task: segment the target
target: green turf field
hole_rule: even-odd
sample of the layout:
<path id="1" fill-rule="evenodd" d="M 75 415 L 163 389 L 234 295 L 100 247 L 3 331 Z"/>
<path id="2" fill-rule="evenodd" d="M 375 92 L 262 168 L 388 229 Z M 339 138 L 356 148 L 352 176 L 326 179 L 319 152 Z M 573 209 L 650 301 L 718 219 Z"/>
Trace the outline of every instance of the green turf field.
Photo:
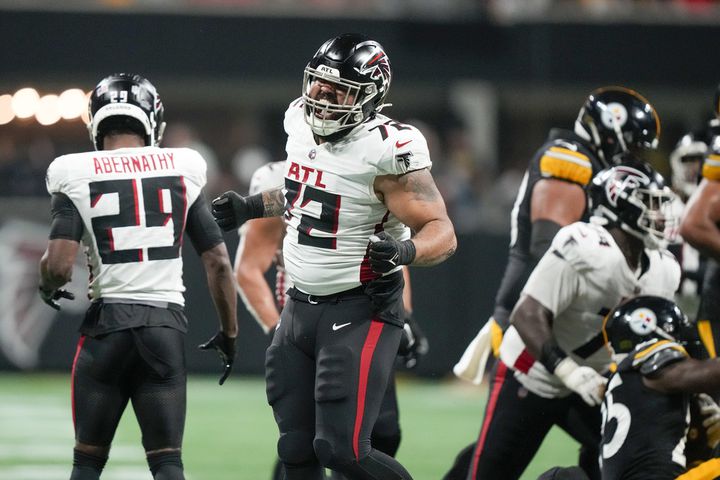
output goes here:
<path id="1" fill-rule="evenodd" d="M 277 431 L 264 395 L 264 381 L 260 378 L 235 376 L 221 388 L 216 378 L 195 376 L 188 381 L 188 414 L 183 455 L 188 480 L 265 480 L 269 478 L 274 455 Z M 73 441 L 68 375 L 26 374 L 0 374 L 0 480 L 67 480 L 69 476 Z M 455 454 L 477 436 L 485 390 L 453 381 L 437 382 L 422 381 L 411 378 L 400 378 L 398 385 L 403 438 L 398 457 L 417 480 L 439 480 L 452 463 Z M 151 480 L 140 444 L 140 433 L 129 407 L 119 427 L 103 480 Z M 522 479 L 535 480 L 538 474 L 552 465 L 571 465 L 577 454 L 576 444 L 561 431 L 553 431 Z"/>

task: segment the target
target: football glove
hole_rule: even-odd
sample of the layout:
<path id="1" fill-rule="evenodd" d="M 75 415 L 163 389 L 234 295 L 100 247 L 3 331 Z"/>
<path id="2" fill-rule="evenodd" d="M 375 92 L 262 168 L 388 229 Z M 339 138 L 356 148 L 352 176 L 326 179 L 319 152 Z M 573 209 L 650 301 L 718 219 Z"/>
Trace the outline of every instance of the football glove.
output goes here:
<path id="1" fill-rule="evenodd" d="M 57 289 L 44 289 L 41 285 L 39 288 L 39 293 L 43 301 L 51 307 L 59 311 L 61 308 L 59 300 L 63 298 L 70 300 L 74 300 L 75 298 L 74 294 L 66 290 L 61 288 Z"/>
<path id="2" fill-rule="evenodd" d="M 580 366 L 573 360 L 569 357 L 565 357 L 556 367 L 553 373 L 571 390 L 579 395 L 588 405 L 593 406 L 599 405 L 603 400 L 607 379 L 601 375 L 592 368 L 587 366 Z"/>
<path id="3" fill-rule="evenodd" d="M 244 197 L 232 191 L 227 191 L 212 201 L 212 214 L 216 222 L 222 230 L 227 231 L 233 230 L 243 224 L 250 219 L 262 217 L 264 212 L 264 207 L 261 194 Z"/>
<path id="4" fill-rule="evenodd" d="M 369 237 L 370 242 L 368 251 L 370 264 L 373 271 L 377 273 L 385 273 L 389 272 L 400 265 L 408 265 L 415 259 L 416 253 L 416 249 L 414 244 L 411 240 L 399 241 L 395 239 L 383 231 Z"/>
<path id="5" fill-rule="evenodd" d="M 224 370 L 218 384 L 222 386 L 230 374 L 233 366 L 235 355 L 235 338 L 227 337 L 222 331 L 218 331 L 210 340 L 198 346 L 199 349 L 204 350 L 216 350 L 218 353 L 224 366 Z"/>
<path id="6" fill-rule="evenodd" d="M 427 339 L 412 315 L 408 315 L 405 319 L 405 323 L 403 327 L 403 334 L 398 351 L 398 356 L 401 357 L 405 367 L 411 369 L 415 367 L 420 357 L 424 356 L 429 351 L 429 344 Z"/>
<path id="7" fill-rule="evenodd" d="M 708 394 L 700 393 L 697 397 L 700 408 L 700 412 L 705 418 L 702 423 L 706 430 L 708 448 L 715 448 L 720 442 L 720 407 Z"/>

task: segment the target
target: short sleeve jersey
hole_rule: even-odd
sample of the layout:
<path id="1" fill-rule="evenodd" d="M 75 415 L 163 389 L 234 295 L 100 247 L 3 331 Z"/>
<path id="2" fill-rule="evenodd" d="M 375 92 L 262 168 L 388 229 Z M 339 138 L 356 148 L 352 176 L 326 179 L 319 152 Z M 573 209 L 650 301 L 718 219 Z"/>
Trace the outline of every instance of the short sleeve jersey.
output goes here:
<path id="1" fill-rule="evenodd" d="M 610 234 L 604 227 L 591 223 L 578 222 L 560 229 L 551 246 L 535 268 L 523 290 L 523 295 L 529 295 L 553 313 L 552 333 L 560 348 L 581 365 L 586 365 L 602 372 L 609 366 L 611 359 L 601 332 L 603 319 L 610 310 L 624 299 L 640 294 L 655 295 L 672 299 L 680 281 L 680 268 L 673 255 L 664 250 L 645 250 L 645 269 L 640 272 L 632 272 L 622 252 Z M 525 375 L 530 375 L 535 380 L 549 383 L 564 393 L 570 394 L 560 380 L 549 372 L 526 351 L 524 343 L 516 329 L 512 325 L 506 333 L 501 346 L 501 357 L 504 363 Z M 521 374 L 519 380 L 524 381 Z"/>
<path id="2" fill-rule="evenodd" d="M 283 247 L 285 266 L 296 287 L 303 292 L 315 295 L 326 295 L 354 288 L 377 277 L 370 269 L 367 253 L 370 236 L 384 230 L 398 240 L 408 239 L 411 231 L 387 209 L 374 190 L 375 177 L 386 175 L 400 175 L 412 171 L 432 167 L 426 140 L 419 130 L 412 126 L 398 123 L 382 115 L 378 115 L 355 128 L 339 141 L 319 145 L 314 141 L 312 131 L 305 122 L 302 99 L 297 99 L 287 110 L 284 124 L 288 137 L 286 148 L 287 156 L 285 167 L 286 222 L 287 230 Z"/>
<path id="3" fill-rule="evenodd" d="M 181 250 L 188 210 L 198 197 L 206 181 L 206 162 L 196 151 L 190 149 L 144 147 L 71 154 L 56 158 L 48 168 L 46 180 L 48 193 L 61 193 L 70 198 L 82 218 L 83 226 L 82 242 L 87 256 L 89 271 L 89 295 L 91 299 L 110 298 L 184 304 Z"/>

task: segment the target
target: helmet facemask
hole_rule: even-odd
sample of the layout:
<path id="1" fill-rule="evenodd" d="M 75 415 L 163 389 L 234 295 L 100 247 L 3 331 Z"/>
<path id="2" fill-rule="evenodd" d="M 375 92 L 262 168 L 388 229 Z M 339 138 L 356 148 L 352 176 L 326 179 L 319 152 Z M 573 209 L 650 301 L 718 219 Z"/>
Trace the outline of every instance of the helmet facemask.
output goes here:
<path id="1" fill-rule="evenodd" d="M 303 85 L 304 85 L 303 96 L 305 111 L 305 119 L 314 133 L 321 137 L 326 137 L 346 129 L 350 129 L 362 123 L 372 111 L 379 111 L 382 107 L 375 108 L 373 102 L 378 92 L 375 84 L 371 82 L 361 83 L 341 78 L 338 71 L 330 67 L 320 65 L 317 69 L 310 67 L 305 67 Z M 341 104 L 337 101 L 331 102 L 327 99 L 316 99 L 311 96 L 311 91 L 318 81 L 332 84 L 336 89 L 345 92 Z"/>

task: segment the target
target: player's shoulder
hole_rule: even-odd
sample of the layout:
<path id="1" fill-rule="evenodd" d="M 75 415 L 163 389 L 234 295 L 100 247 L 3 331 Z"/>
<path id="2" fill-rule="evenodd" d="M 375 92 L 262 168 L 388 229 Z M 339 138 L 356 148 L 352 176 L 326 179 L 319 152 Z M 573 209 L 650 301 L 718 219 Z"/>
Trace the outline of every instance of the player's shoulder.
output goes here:
<path id="1" fill-rule="evenodd" d="M 579 139 L 568 133 L 558 132 L 551 135 L 548 139 L 538 150 L 534 158 L 538 165 L 538 169 L 542 178 L 554 178 L 575 183 L 584 186 L 588 184 L 592 178 L 594 157 L 592 153 Z"/>
<path id="2" fill-rule="evenodd" d="M 281 186 L 284 184 L 284 173 L 285 161 L 277 161 L 265 164 L 255 170 L 251 178 L 249 190 L 249 194 L 255 194 L 265 190 Z"/>
<path id="3" fill-rule="evenodd" d="M 63 187 L 73 180 L 78 180 L 81 176 L 77 173 L 82 171 L 87 162 L 92 162 L 98 152 L 92 151 L 86 152 L 82 152 L 67 154 L 55 158 L 48 167 L 46 173 L 46 184 L 49 192 L 51 193 L 63 190 Z"/>
<path id="4" fill-rule="evenodd" d="M 601 226 L 593 223 L 581 222 L 575 222 L 560 229 L 554 238 L 551 247 L 551 253 L 571 263 L 575 268 L 580 270 L 604 268 L 614 269 L 617 262 L 625 261 L 614 240 L 607 230 Z"/>
<path id="5" fill-rule="evenodd" d="M 671 340 L 653 339 L 637 345 L 627 360 L 627 366 L 640 371 L 644 375 L 650 375 L 654 374 L 670 364 L 689 358 L 689 355 L 683 346 Z"/>
<path id="6" fill-rule="evenodd" d="M 702 176 L 707 179 L 711 181 L 720 181 L 720 151 L 715 150 L 706 155 L 704 160 L 702 170 Z"/>
<path id="7" fill-rule="evenodd" d="M 375 152 L 377 165 L 380 171 L 395 174 L 401 174 L 425 168 L 431 168 L 432 164 L 426 139 L 422 132 L 415 126 L 398 122 L 386 116 L 379 114 L 370 120 L 361 125 L 362 129 L 347 139 L 349 144 L 357 140 L 364 146 L 364 151 Z"/>
<path id="8" fill-rule="evenodd" d="M 299 97 L 292 101 L 287 108 L 284 115 L 284 127 L 287 133 L 289 133 L 295 129 L 299 128 L 299 126 L 305 124 L 304 115 L 305 110 L 303 98 Z"/>

